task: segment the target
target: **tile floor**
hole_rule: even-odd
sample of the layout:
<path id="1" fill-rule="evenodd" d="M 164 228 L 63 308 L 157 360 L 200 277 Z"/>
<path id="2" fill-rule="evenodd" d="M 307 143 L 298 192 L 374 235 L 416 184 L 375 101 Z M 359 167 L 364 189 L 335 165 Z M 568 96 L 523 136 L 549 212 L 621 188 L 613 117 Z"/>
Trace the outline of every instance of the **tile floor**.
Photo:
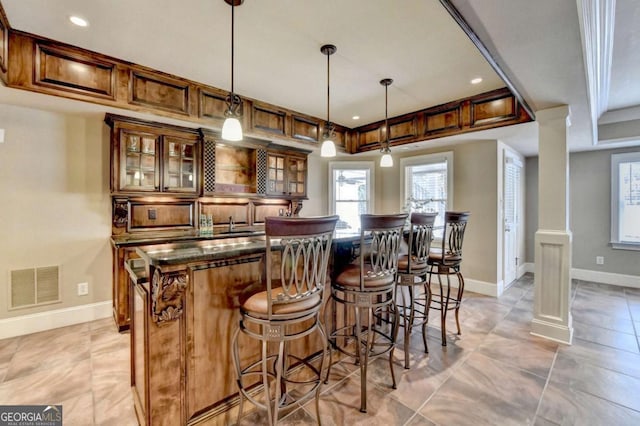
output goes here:
<path id="1" fill-rule="evenodd" d="M 370 381 L 367 415 L 359 412 L 359 370 L 350 362 L 344 361 L 334 366 L 329 384 L 324 387 L 320 405 L 323 423 L 327 425 L 528 425 L 640 425 L 640 289 L 616 287 L 575 280 L 572 289 L 575 342 L 569 347 L 529 335 L 533 298 L 533 276 L 525 275 L 497 299 L 466 292 L 461 311 L 462 336 L 449 333 L 449 346 L 441 347 L 437 317 L 429 331 L 429 355 L 423 353 L 418 333 L 412 339 L 411 370 L 402 369 L 403 352 L 396 349 L 397 390 L 391 390 L 387 359 L 374 360 L 369 371 Z M 0 341 L 0 404 L 63 404 L 64 425 L 137 425 L 129 387 L 129 334 L 117 334 L 111 319 L 107 319 Z M 288 415 L 281 423 L 289 425 L 315 424 L 314 404 L 310 403 Z M 263 423 L 265 417 L 249 412 L 241 423 L 248 425 Z M 451 315 L 448 332 L 456 329 Z"/>

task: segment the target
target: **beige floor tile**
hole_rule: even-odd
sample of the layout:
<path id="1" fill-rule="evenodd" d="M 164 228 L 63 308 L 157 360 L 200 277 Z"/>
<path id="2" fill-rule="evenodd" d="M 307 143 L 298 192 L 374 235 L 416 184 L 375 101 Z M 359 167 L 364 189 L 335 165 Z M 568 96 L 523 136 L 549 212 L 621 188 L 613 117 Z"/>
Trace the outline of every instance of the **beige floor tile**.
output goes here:
<path id="1" fill-rule="evenodd" d="M 633 324 L 630 318 L 622 318 L 609 315 L 608 312 L 602 312 L 591 309 L 579 309 L 574 307 L 572 310 L 572 314 L 574 322 L 580 322 L 586 324 L 593 325 L 607 329 L 627 333 L 634 333 L 634 329 Z"/>
<path id="2" fill-rule="evenodd" d="M 636 353 L 640 353 L 637 340 L 635 334 L 625 333 L 596 326 L 595 325 L 585 324 L 578 321 L 574 321 L 574 337 L 623 350 Z"/>
<path id="3" fill-rule="evenodd" d="M 371 384 L 368 388 L 367 399 L 367 413 L 360 413 L 360 382 L 359 377 L 352 376 L 334 387 L 327 393 L 322 396 L 320 403 L 320 409 L 323 425 L 362 425 L 373 426 L 402 425 L 410 419 L 414 411 L 390 397 L 376 386 Z M 312 401 L 304 407 L 309 412 L 313 412 Z"/>
<path id="4" fill-rule="evenodd" d="M 478 352 L 488 357 L 530 372 L 543 378 L 547 377 L 552 366 L 556 351 L 558 345 L 550 344 L 540 339 L 538 341 L 515 338 L 507 338 L 491 333 L 484 341 L 482 345 L 478 348 Z"/>
<path id="5" fill-rule="evenodd" d="M 454 373 L 420 411 L 421 414 L 438 424 L 467 424 L 471 425 L 498 424 L 524 424 L 532 422 L 546 380 L 532 374 L 491 359 L 475 352 Z"/>
<path id="6" fill-rule="evenodd" d="M 43 370 L 50 370 L 66 364 L 74 365 L 83 360 L 88 360 L 90 344 L 87 323 L 76 326 L 66 327 L 25 336 L 19 340 L 17 349 L 21 356 L 14 356 L 10 363 L 5 377 L 5 381 L 11 380 Z"/>
<path id="7" fill-rule="evenodd" d="M 634 426 L 640 424 L 640 413 L 611 402 L 572 388 L 568 385 L 551 382 L 546 388 L 537 415 L 557 424 L 568 425 L 601 425 Z"/>
<path id="8" fill-rule="evenodd" d="M 420 414 L 416 414 L 414 417 L 409 420 L 406 424 L 406 426 L 435 426 L 437 425 Z"/>
<path id="9" fill-rule="evenodd" d="M 62 401 L 61 404 L 63 407 L 63 424 L 66 426 L 85 426 L 94 424 L 94 412 L 93 397 L 91 392 L 87 392 L 75 397 Z"/>
<path id="10" fill-rule="evenodd" d="M 0 386 L 0 400 L 4 404 L 51 404 L 62 401 L 91 392 L 91 369 L 90 360 L 86 359 L 73 364 L 69 363 L 59 364 L 47 369 L 40 369 L 30 374 L 21 376 L 11 380 L 6 380 Z"/>
<path id="11" fill-rule="evenodd" d="M 635 410 L 640 412 L 640 399 L 637 394 L 629 389 L 640 389 L 640 379 L 602 367 L 587 363 L 578 357 L 574 357 L 566 353 L 562 353 L 557 356 L 550 378 L 550 382 L 562 384 L 569 387 Z"/>
<path id="12" fill-rule="evenodd" d="M 558 354 L 565 354 L 583 362 L 635 377 L 640 379 L 640 355 L 583 340 L 575 337 L 571 346 L 560 346 L 558 350 Z"/>

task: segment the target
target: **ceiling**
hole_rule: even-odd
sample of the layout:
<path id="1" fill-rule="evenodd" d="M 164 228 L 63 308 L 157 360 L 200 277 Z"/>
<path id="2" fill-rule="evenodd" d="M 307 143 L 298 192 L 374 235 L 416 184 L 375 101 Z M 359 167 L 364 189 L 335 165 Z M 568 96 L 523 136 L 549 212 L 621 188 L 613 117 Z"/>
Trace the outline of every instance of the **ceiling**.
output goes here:
<path id="1" fill-rule="evenodd" d="M 389 77 L 395 80 L 389 88 L 389 116 L 394 116 L 506 86 L 438 0 L 268 0 L 247 0 L 236 9 L 235 58 L 235 91 L 240 94 L 322 118 L 326 116 L 327 59 L 320 51 L 321 44 L 334 43 L 338 50 L 331 58 L 331 120 L 347 127 L 355 127 L 384 118 L 384 89 L 378 80 Z M 222 0 L 94 0 L 0 0 L 13 28 L 57 40 L 224 89 L 230 89 L 231 8 Z M 602 144 L 594 145 L 588 86 L 582 48 L 579 6 L 583 0 L 482 0 L 451 0 L 534 111 L 568 103 L 571 109 L 570 150 L 598 149 Z M 636 77 L 640 62 L 640 1 L 617 0 L 607 111 L 640 105 L 640 85 Z M 501 139 L 528 156 L 537 153 L 537 130 L 533 123 L 428 142 L 432 145 L 472 139 Z M 0 89 L 0 101 L 96 113 L 107 110 L 102 107 L 4 88 Z M 89 20 L 87 28 L 75 27 L 67 19 L 74 14 Z M 610 142 L 606 147 L 638 143 L 627 140 Z M 481 84 L 471 85 L 470 79 L 483 77 Z"/>

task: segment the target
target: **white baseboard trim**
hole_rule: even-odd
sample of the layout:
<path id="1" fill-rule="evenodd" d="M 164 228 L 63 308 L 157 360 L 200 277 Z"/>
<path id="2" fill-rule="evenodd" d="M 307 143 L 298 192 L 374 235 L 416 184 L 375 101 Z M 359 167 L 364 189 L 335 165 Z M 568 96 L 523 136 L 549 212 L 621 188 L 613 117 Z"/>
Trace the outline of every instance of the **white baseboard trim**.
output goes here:
<path id="1" fill-rule="evenodd" d="M 522 277 L 525 273 L 534 273 L 535 271 L 535 263 L 531 262 L 527 262 L 520 265 L 518 269 L 518 278 Z"/>
<path id="2" fill-rule="evenodd" d="M 640 276 L 634 275 L 628 275 L 606 272 L 573 268 L 571 271 L 571 276 L 573 279 L 577 279 L 594 282 L 613 285 L 629 287 L 640 288 Z"/>
<path id="3" fill-rule="evenodd" d="M 499 297 L 502 293 L 504 289 L 504 285 L 502 279 L 497 283 L 486 282 L 472 279 L 468 278 L 465 278 L 465 291 L 469 291 L 489 296 L 495 297 Z"/>
<path id="4" fill-rule="evenodd" d="M 571 326 L 571 322 L 567 325 L 559 324 L 534 318 L 531 324 L 531 330 L 530 334 L 561 343 L 571 345 L 573 336 L 573 327 Z"/>
<path id="5" fill-rule="evenodd" d="M 112 315 L 112 301 L 107 301 L 77 306 L 14 317 L 0 320 L 0 339 L 24 335 L 57 328 L 86 322 L 109 317 Z"/>

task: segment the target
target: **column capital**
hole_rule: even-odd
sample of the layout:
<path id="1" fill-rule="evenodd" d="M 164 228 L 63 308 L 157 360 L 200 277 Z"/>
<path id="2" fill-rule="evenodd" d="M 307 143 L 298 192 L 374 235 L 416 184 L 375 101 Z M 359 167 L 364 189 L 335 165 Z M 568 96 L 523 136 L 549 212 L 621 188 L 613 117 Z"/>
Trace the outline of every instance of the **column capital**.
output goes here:
<path id="1" fill-rule="evenodd" d="M 571 125 L 570 120 L 571 111 L 569 105 L 561 105 L 559 106 L 542 110 L 536 111 L 536 120 L 541 124 L 551 121 L 556 120 L 562 119 L 566 120 L 567 127 Z"/>

